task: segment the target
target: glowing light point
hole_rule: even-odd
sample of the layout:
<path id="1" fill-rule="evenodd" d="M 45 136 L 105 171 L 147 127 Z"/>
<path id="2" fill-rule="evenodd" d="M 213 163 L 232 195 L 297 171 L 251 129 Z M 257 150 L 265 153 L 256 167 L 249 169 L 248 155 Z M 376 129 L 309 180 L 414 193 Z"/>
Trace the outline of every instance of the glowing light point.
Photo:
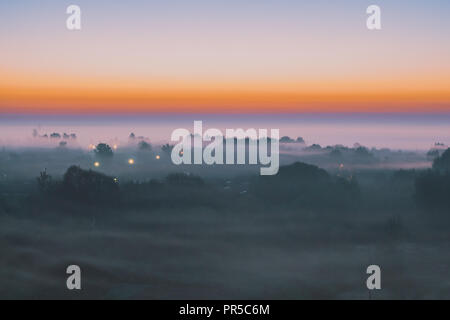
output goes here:
<path id="1" fill-rule="evenodd" d="M 116 150 L 118 149 L 118 146 L 117 145 L 113 145 L 113 149 Z"/>
<path id="2" fill-rule="evenodd" d="M 158 156 L 157 154 L 156 159 L 159 160 L 160 158 L 159 154 Z"/>
<path id="3" fill-rule="evenodd" d="M 98 162 L 94 162 L 94 166 L 97 167 L 101 166 L 100 165 L 100 163 Z"/>
<path id="4" fill-rule="evenodd" d="M 132 165 L 135 163 L 134 159 L 130 158 L 128 161 L 129 164 Z"/>

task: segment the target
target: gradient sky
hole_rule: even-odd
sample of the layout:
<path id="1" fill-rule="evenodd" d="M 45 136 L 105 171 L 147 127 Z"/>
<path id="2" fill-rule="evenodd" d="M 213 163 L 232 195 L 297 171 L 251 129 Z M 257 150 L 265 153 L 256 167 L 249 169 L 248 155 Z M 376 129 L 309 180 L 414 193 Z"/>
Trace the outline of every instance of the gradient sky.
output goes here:
<path id="1" fill-rule="evenodd" d="M 252 0 L 114 1 L 74 0 L 0 1 L 0 113 L 10 113 L 171 112 L 338 112 L 392 111 L 450 112 L 450 1 L 378 0 L 303 1 L 295 0 Z M 366 27 L 366 7 L 377 3 L 382 9 L 382 31 L 369 31 Z M 82 8 L 82 31 L 66 30 L 66 7 L 75 3 Z"/>

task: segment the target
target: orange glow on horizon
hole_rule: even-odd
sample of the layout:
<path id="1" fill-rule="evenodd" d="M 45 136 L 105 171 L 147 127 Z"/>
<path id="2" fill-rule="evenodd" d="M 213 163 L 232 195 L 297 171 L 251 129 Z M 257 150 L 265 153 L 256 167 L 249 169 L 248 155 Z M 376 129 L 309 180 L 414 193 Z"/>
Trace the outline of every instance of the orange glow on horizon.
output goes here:
<path id="1" fill-rule="evenodd" d="M 335 79 L 312 79 L 308 81 L 293 81 L 287 82 L 277 78 L 270 81 L 197 81 L 150 81 L 142 79 L 122 79 L 122 84 L 116 80 L 96 78 L 85 79 L 50 76 L 44 79 L 34 76 L 18 76 L 17 74 L 1 78 L 0 83 L 0 112 L 7 113 L 90 113 L 94 112 L 107 113 L 148 112 L 203 112 L 207 113 L 228 112 L 369 112 L 406 111 L 450 111 L 450 75 L 425 75 L 410 77 L 402 76 L 395 79 L 359 79 L 349 77 L 345 80 Z"/>

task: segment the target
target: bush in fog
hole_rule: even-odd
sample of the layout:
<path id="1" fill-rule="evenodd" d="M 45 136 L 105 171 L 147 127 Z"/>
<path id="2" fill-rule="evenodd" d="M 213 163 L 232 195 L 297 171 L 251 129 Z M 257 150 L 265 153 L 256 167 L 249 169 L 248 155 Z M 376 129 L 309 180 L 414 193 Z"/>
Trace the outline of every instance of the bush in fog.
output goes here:
<path id="1" fill-rule="evenodd" d="M 318 144 L 314 144 L 305 148 L 306 151 L 321 151 L 322 149 L 322 147 Z"/>
<path id="2" fill-rule="evenodd" d="M 64 197 L 87 203 L 102 203 L 106 200 L 114 201 L 119 195 L 119 187 L 113 178 L 91 170 L 84 170 L 77 166 L 71 166 L 64 175 L 62 185 L 62 193 Z"/>
<path id="3" fill-rule="evenodd" d="M 151 180 L 147 182 L 131 182 L 121 185 L 120 190 L 122 205 L 127 208 L 139 208 L 149 210 L 153 210 L 157 208 L 167 208 L 181 210 L 191 208 L 205 207 L 216 208 L 224 208 L 226 201 L 218 192 L 218 190 L 212 184 L 206 187 L 206 183 L 200 177 L 181 173 L 174 173 L 168 175 L 163 181 Z"/>
<path id="4" fill-rule="evenodd" d="M 51 190 L 52 184 L 52 177 L 49 175 L 47 173 L 46 168 L 44 171 L 40 172 L 40 176 L 37 179 L 38 186 L 38 190 L 42 193 L 47 193 Z"/>
<path id="5" fill-rule="evenodd" d="M 360 146 L 356 148 L 355 151 L 354 150 L 356 156 L 361 157 L 371 157 L 372 155 L 367 148 L 363 147 L 364 146 Z"/>
<path id="6" fill-rule="evenodd" d="M 301 137 L 299 137 L 296 139 L 296 143 L 305 144 L 305 140 Z"/>
<path id="7" fill-rule="evenodd" d="M 161 150 L 166 153 L 166 154 L 170 156 L 172 151 L 174 147 L 174 145 L 164 144 L 166 145 L 161 146 Z"/>
<path id="8" fill-rule="evenodd" d="M 278 175 L 272 176 L 261 176 L 253 183 L 252 188 L 256 195 L 269 205 L 278 205 L 283 204 L 291 206 L 295 208 L 320 209 L 340 209 L 351 208 L 358 202 L 360 195 L 359 185 L 354 179 L 338 178 L 333 178 L 324 170 L 312 165 L 298 162 L 288 166 L 282 166 L 279 171 Z"/>
<path id="9" fill-rule="evenodd" d="M 427 155 L 428 158 L 434 159 L 438 157 L 439 157 L 440 153 L 439 154 L 439 150 L 435 149 L 432 149 L 428 151 L 426 155 Z"/>
<path id="10" fill-rule="evenodd" d="M 442 155 L 436 158 L 433 162 L 433 169 L 441 171 L 450 171 L 450 148 L 448 148 Z"/>
<path id="11" fill-rule="evenodd" d="M 97 156 L 104 158 L 111 158 L 113 155 L 113 151 L 109 145 L 104 143 L 101 143 L 97 145 L 95 150 L 94 151 Z"/>
<path id="12" fill-rule="evenodd" d="M 330 156 L 333 157 L 337 158 L 342 157 L 342 153 L 339 149 L 335 148 L 330 152 Z"/>
<path id="13" fill-rule="evenodd" d="M 138 144 L 138 149 L 141 151 L 151 151 L 152 149 L 152 148 L 151 144 L 146 142 L 147 141 L 140 141 Z"/>
<path id="14" fill-rule="evenodd" d="M 282 143 L 294 143 L 295 141 L 293 139 L 288 136 L 284 136 L 280 138 L 279 142 Z"/>

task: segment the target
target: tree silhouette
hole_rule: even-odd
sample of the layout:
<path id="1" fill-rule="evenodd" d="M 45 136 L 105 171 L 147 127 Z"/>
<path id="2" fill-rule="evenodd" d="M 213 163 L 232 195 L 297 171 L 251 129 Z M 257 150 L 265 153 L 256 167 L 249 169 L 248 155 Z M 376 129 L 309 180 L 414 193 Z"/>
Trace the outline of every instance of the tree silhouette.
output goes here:
<path id="1" fill-rule="evenodd" d="M 301 144 L 305 144 L 305 142 L 303 138 L 302 137 L 298 137 L 296 140 L 296 142 Z"/>
<path id="2" fill-rule="evenodd" d="M 335 148 L 330 152 L 330 156 L 335 157 L 340 157 L 342 156 L 342 152 L 339 149 Z"/>
<path id="3" fill-rule="evenodd" d="M 52 133 L 50 136 L 50 138 L 54 138 L 59 139 L 61 138 L 61 135 L 58 133 Z"/>
<path id="4" fill-rule="evenodd" d="M 43 193 L 45 193 L 49 192 L 50 189 L 52 184 L 52 177 L 49 175 L 47 173 L 46 168 L 44 171 L 40 172 L 40 176 L 37 179 L 38 186 L 38 190 Z"/>
<path id="5" fill-rule="evenodd" d="M 164 152 L 170 156 L 172 151 L 174 147 L 174 145 L 172 145 L 166 144 L 162 146 L 161 149 Z"/>
<path id="6" fill-rule="evenodd" d="M 370 157 L 372 155 L 366 147 L 360 146 L 356 148 L 355 151 L 354 150 L 356 156 L 361 157 Z"/>
<path id="7" fill-rule="evenodd" d="M 440 153 L 439 154 L 439 150 L 435 149 L 432 149 L 428 151 L 426 155 L 427 155 L 428 158 L 434 159 L 438 157 L 439 157 Z"/>
<path id="8" fill-rule="evenodd" d="M 441 156 L 437 157 L 433 162 L 433 169 L 446 172 L 450 171 L 450 148 L 449 148 L 443 152 Z"/>
<path id="9" fill-rule="evenodd" d="M 147 141 L 140 141 L 138 145 L 139 150 L 144 151 L 151 151 L 152 149 L 152 148 L 151 144 L 146 142 Z"/>
<path id="10" fill-rule="evenodd" d="M 290 165 L 280 167 L 278 174 L 273 176 L 260 176 L 253 182 L 250 189 L 261 201 L 268 205 L 273 205 L 289 207 L 297 209 L 340 210 L 351 208 L 359 201 L 360 193 L 359 185 L 355 179 L 334 178 L 328 172 L 316 166 L 298 162 Z"/>
<path id="11" fill-rule="evenodd" d="M 104 143 L 101 143 L 97 145 L 95 150 L 94 151 L 96 155 L 105 158 L 109 158 L 113 156 L 113 151 L 109 145 Z"/>
<path id="12" fill-rule="evenodd" d="M 288 136 L 284 136 L 280 138 L 279 142 L 282 143 L 294 143 L 295 141 L 293 139 Z"/>
<path id="13" fill-rule="evenodd" d="M 63 195 L 68 198 L 83 202 L 101 204 L 110 202 L 119 198 L 119 187 L 114 178 L 105 175 L 91 170 L 84 170 L 77 166 L 71 166 L 64 175 L 62 187 Z"/>

